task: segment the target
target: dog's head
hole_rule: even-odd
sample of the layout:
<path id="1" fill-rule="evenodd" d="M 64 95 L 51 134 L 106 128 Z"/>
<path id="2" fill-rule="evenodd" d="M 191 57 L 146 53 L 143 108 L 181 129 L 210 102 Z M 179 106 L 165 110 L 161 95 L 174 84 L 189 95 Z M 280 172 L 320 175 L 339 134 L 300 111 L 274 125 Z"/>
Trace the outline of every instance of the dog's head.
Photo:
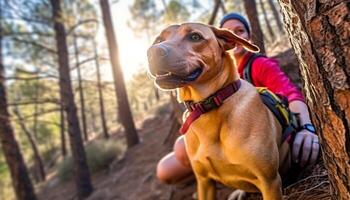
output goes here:
<path id="1" fill-rule="evenodd" d="M 172 25 L 163 30 L 159 36 L 155 40 L 153 44 L 148 50 L 149 71 L 151 75 L 155 80 L 156 85 L 162 89 L 173 89 L 189 85 L 192 83 L 197 82 L 204 81 L 214 76 L 219 69 L 222 63 L 222 57 L 225 51 L 233 48 L 238 44 L 251 51 L 259 51 L 259 48 L 244 39 L 239 37 L 230 31 L 225 29 L 220 29 L 200 23 L 186 23 L 179 25 Z"/>

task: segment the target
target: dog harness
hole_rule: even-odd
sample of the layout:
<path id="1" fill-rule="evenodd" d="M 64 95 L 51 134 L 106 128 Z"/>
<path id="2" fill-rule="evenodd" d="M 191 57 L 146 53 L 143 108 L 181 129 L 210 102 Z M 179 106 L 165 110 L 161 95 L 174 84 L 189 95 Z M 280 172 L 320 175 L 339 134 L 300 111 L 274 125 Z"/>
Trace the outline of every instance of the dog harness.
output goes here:
<path id="1" fill-rule="evenodd" d="M 282 143 L 286 141 L 290 142 L 294 140 L 293 138 L 295 135 L 300 129 L 299 122 L 297 116 L 297 114 L 290 111 L 288 107 L 288 103 L 287 99 L 283 96 L 280 96 L 275 94 L 264 87 L 257 87 L 257 89 L 263 102 L 275 116 L 281 125 L 282 127 Z"/>
<path id="2" fill-rule="evenodd" d="M 300 128 L 299 123 L 297 119 L 297 114 L 290 111 L 288 107 L 288 101 L 285 97 L 281 95 L 277 95 L 272 92 L 265 87 L 256 87 L 264 103 L 276 117 L 281 125 L 283 130 L 282 133 L 282 142 L 286 141 L 289 142 L 293 141 L 293 138 Z M 261 54 L 252 54 L 247 61 L 243 71 L 243 78 L 255 86 L 254 82 L 252 78 L 252 65 L 255 59 L 259 57 L 267 57 Z"/>
<path id="3" fill-rule="evenodd" d="M 291 102 L 297 100 L 304 102 L 306 102 L 300 91 L 290 80 L 286 74 L 282 71 L 279 65 L 277 60 L 272 58 L 268 58 L 264 55 L 252 53 L 249 52 L 243 57 L 241 62 L 239 63 L 237 67 L 240 77 L 257 87 L 268 87 L 270 91 L 274 92 L 276 94 L 280 94 L 285 96 L 288 98 L 288 102 Z"/>
<path id="4" fill-rule="evenodd" d="M 191 124 L 203 114 L 217 108 L 222 105 L 223 101 L 229 97 L 237 91 L 238 91 L 241 85 L 241 81 L 238 79 L 221 89 L 216 92 L 205 99 L 196 103 L 192 101 L 186 101 L 185 104 L 187 108 L 191 113 L 190 114 L 186 119 L 181 128 L 180 131 L 181 134 L 185 134 L 188 130 Z"/>
<path id="5" fill-rule="evenodd" d="M 256 54 L 258 53 L 251 55 L 249 58 L 243 71 L 243 79 L 249 82 L 254 85 L 255 85 L 252 78 L 252 64 L 255 59 L 259 57 L 267 57 L 261 54 Z"/>

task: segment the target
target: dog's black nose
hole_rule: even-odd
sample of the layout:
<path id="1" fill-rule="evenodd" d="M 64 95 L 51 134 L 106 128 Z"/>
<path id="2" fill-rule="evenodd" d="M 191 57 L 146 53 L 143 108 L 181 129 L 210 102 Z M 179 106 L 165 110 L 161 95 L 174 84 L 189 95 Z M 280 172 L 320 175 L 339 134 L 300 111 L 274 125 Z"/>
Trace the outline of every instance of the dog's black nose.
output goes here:
<path id="1" fill-rule="evenodd" d="M 169 48 L 163 45 L 156 44 L 149 48 L 147 52 L 148 59 L 150 72 L 154 75 L 157 74 L 163 73 L 163 69 L 167 64 L 168 60 Z"/>
<path id="2" fill-rule="evenodd" d="M 151 60 L 155 59 L 156 58 L 160 58 L 158 57 L 162 58 L 166 57 L 168 55 L 168 51 L 169 51 L 167 47 L 162 45 L 152 45 L 154 46 L 150 47 L 147 53 L 148 55 L 148 59 Z"/>

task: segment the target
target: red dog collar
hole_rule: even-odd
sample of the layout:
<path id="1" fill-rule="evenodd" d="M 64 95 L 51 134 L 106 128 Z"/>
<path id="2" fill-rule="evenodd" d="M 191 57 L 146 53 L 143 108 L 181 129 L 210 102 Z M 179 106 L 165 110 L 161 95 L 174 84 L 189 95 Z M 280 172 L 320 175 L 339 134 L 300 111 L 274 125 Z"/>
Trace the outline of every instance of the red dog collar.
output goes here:
<path id="1" fill-rule="evenodd" d="M 187 108 L 191 113 L 190 114 L 186 119 L 180 130 L 180 134 L 185 134 L 188 130 L 191 124 L 203 114 L 217 108 L 222 105 L 223 101 L 233 94 L 237 91 L 238 91 L 241 85 L 241 81 L 239 79 L 231 83 L 225 87 L 219 90 L 215 93 L 207 98 L 199 102 L 195 103 L 191 101 L 184 102 Z"/>

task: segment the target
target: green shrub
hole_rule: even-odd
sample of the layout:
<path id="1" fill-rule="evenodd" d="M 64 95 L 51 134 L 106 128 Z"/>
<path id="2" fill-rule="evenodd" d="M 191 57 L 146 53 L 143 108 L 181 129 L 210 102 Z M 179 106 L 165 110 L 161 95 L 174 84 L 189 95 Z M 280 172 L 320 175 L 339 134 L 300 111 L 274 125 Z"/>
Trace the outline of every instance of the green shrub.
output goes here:
<path id="1" fill-rule="evenodd" d="M 122 154 L 126 146 L 121 143 L 122 142 L 118 142 L 111 140 L 107 141 L 103 140 L 94 141 L 86 146 L 85 149 L 88 165 L 91 173 L 94 173 L 103 169 L 106 169 L 109 165 L 114 159 Z M 66 181 L 73 176 L 73 160 L 71 156 L 68 156 L 61 164 L 59 167 L 58 172 L 59 179 L 62 181 Z"/>
<path id="2" fill-rule="evenodd" d="M 73 174 L 73 161 L 71 156 L 69 156 L 65 158 L 60 165 L 58 171 L 58 175 L 60 180 L 63 181 L 69 180 L 69 179 Z"/>

